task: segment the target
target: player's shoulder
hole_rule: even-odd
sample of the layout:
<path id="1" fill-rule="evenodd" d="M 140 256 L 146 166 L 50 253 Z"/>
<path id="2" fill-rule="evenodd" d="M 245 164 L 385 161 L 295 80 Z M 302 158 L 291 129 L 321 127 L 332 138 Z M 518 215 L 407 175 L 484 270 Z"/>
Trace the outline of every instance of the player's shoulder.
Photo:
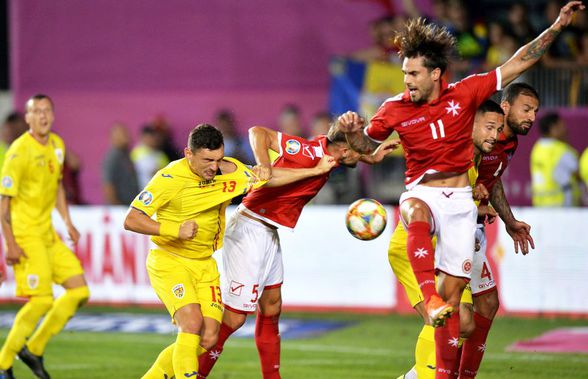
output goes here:
<path id="1" fill-rule="evenodd" d="M 230 157 L 225 156 L 219 165 L 220 169 L 223 174 L 231 174 L 236 173 L 247 172 L 251 171 L 249 167 L 237 159 Z"/>
<path id="2" fill-rule="evenodd" d="M 57 134 L 53 132 L 50 132 L 49 137 L 49 143 L 50 143 L 55 146 L 59 146 L 63 147 L 65 144 L 62 138 Z"/>
<path id="3" fill-rule="evenodd" d="M 171 162 L 161 169 L 157 171 L 153 179 L 157 183 L 165 182 L 171 185 L 179 183 L 181 178 L 188 178 L 191 171 L 190 171 L 189 167 L 185 158 L 182 158 Z"/>

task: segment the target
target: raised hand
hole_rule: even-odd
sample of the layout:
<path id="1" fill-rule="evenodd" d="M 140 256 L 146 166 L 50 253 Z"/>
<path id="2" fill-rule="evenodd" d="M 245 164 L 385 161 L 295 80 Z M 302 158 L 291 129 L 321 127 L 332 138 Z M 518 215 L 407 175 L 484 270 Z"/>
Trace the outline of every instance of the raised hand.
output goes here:
<path id="1" fill-rule="evenodd" d="M 373 163 L 378 163 L 382 161 L 391 151 L 395 150 L 401 146 L 400 139 L 391 139 L 385 141 L 381 144 L 378 147 L 371 155 L 372 157 Z"/>
<path id="2" fill-rule="evenodd" d="M 351 133 L 363 128 L 365 124 L 365 120 L 355 112 L 349 111 L 344 113 L 337 118 L 337 125 L 340 129 L 342 131 L 346 133 Z"/>
<path id="3" fill-rule="evenodd" d="M 323 174 L 331 171 L 337 164 L 337 162 L 334 157 L 333 157 L 329 155 L 324 155 L 315 167 L 318 171 L 319 169 L 319 174 Z"/>
<path id="4" fill-rule="evenodd" d="M 192 239 L 195 237 L 198 230 L 198 226 L 196 222 L 193 220 L 187 220 L 181 224 L 179 231 L 179 239 L 183 240 L 187 240 Z"/>
<path id="5" fill-rule="evenodd" d="M 561 9 L 558 17 L 554 24 L 554 25 L 562 27 L 562 28 L 567 26 L 573 21 L 573 16 L 577 11 L 586 9 L 581 1 L 571 1 L 561 8 Z"/>

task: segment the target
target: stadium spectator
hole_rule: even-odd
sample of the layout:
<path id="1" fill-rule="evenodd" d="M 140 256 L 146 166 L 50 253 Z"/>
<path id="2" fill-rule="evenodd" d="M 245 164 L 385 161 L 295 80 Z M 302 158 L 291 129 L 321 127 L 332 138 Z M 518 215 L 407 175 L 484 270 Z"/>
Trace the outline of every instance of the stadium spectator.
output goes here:
<path id="1" fill-rule="evenodd" d="M 70 150 L 66 152 L 63 168 L 63 176 L 62 181 L 68 203 L 72 205 L 80 205 L 85 203 L 82 196 L 82 192 L 80 180 L 80 175 L 82 168 L 82 162 L 78 155 Z"/>
<path id="2" fill-rule="evenodd" d="M 502 24 L 498 22 L 490 22 L 488 26 L 488 37 L 489 45 L 486 53 L 485 66 L 486 70 L 491 70 L 505 63 L 516 51 L 517 47 L 516 40 L 513 36 L 506 33 Z"/>
<path id="3" fill-rule="evenodd" d="M 151 124 L 154 128 L 157 133 L 158 137 L 158 144 L 159 148 L 167 157 L 168 161 L 176 160 L 181 158 L 182 156 L 181 152 L 174 143 L 173 133 L 173 129 L 169 123 L 163 115 L 160 115 L 155 118 Z"/>
<path id="4" fill-rule="evenodd" d="M 11 112 L 6 118 L 0 130 L 0 166 L 1 168 L 5 157 L 5 153 L 8 148 L 13 141 L 29 129 L 23 116 L 20 112 Z"/>
<path id="5" fill-rule="evenodd" d="M 548 113 L 539 122 L 541 137 L 534 145 L 531 152 L 530 164 L 532 183 L 532 200 L 533 206 L 542 207 L 551 207 L 556 206 L 563 207 L 576 206 L 580 205 L 580 191 L 578 179 L 578 153 L 567 141 L 567 130 L 564 120 L 556 113 Z"/>
<path id="6" fill-rule="evenodd" d="M 286 104 L 282 109 L 278 118 L 277 128 L 281 131 L 286 134 L 293 135 L 306 135 L 306 131 L 303 127 L 301 117 L 301 112 L 298 106 L 291 104 Z"/>
<path id="7" fill-rule="evenodd" d="M 6 247 L 5 261 L 9 265 L 13 265 L 16 282 L 16 295 L 29 299 L 16 315 L 13 325 L 0 351 L 0 378 L 13 379 L 12 366 L 16 354 L 40 379 L 48 379 L 49 375 L 44 368 L 43 357 L 47 343 L 55 335 L 60 332 L 67 322 L 90 296 L 80 262 L 53 229 L 51 213 L 55 207 L 66 225 L 68 236 L 75 245 L 81 236 L 71 221 L 61 177 L 64 161 L 65 147 L 60 137 L 50 131 L 54 121 L 53 102 L 48 96 L 39 94 L 32 97 L 26 103 L 26 121 L 29 126 L 29 132 L 16 139 L 7 152 L 7 158 L 2 169 L 1 198 L 1 225 Z M 52 283 L 60 284 L 66 291 L 54 301 Z M 42 323 L 37 328 L 37 323 L 44 316 Z"/>
<path id="8" fill-rule="evenodd" d="M 519 46 L 527 43 L 533 39 L 536 34 L 532 25 L 529 19 L 529 9 L 526 3 L 519 1 L 512 3 L 508 11 L 507 18 L 507 27 L 508 33 L 516 37 L 517 39 L 517 45 Z M 555 18 L 549 21 L 545 28 L 549 27 L 555 20 Z M 559 12 L 560 6 L 557 8 L 556 19 Z"/>
<path id="9" fill-rule="evenodd" d="M 104 158 L 102 164 L 102 187 L 105 203 L 112 205 L 129 205 L 139 191 L 138 183 L 135 168 L 130 155 L 130 135 L 127 127 L 121 123 L 117 123 L 110 129 L 110 140 L 111 146 Z"/>
<path id="10" fill-rule="evenodd" d="M 161 144 L 160 135 L 152 125 L 145 125 L 141 131 L 139 144 L 132 149 L 131 154 L 131 158 L 135 166 L 135 170 L 137 174 L 139 188 L 143 188 L 157 171 L 169 163 L 169 159 L 161 150 Z"/>
<path id="11" fill-rule="evenodd" d="M 399 59 L 397 55 L 397 49 L 395 49 L 392 43 L 394 32 L 405 22 L 405 18 L 400 15 L 395 16 L 384 16 L 375 20 L 370 23 L 370 31 L 372 40 L 372 44 L 370 47 L 353 52 L 349 56 L 351 59 L 366 63 L 376 61 L 399 63 Z"/>
<path id="12" fill-rule="evenodd" d="M 248 142 L 247 138 L 241 135 L 237 127 L 234 114 L 229 109 L 222 109 L 217 112 L 215 116 L 216 127 L 223 133 L 225 150 L 225 154 L 228 156 L 233 157 L 245 163 L 250 164 L 254 162 L 254 157 Z"/>

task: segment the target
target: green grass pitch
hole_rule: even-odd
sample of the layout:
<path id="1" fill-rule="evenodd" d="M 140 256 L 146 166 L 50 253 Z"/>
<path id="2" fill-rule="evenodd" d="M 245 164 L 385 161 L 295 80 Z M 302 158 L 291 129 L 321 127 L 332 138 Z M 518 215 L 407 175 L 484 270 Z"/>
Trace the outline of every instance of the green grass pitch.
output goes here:
<path id="1" fill-rule="evenodd" d="M 281 374 L 284 379 L 313 379 L 356 378 L 361 379 L 396 378 L 412 366 L 414 344 L 420 328 L 420 320 L 414 316 L 337 314 L 285 314 L 285 317 L 320 318 L 355 321 L 354 325 L 315 338 L 299 340 L 285 340 L 282 344 Z M 81 379 L 140 378 L 156 357 L 158 352 L 174 340 L 172 335 L 73 332 L 65 331 L 54 338 L 48 347 L 45 357 L 46 366 L 54 379 Z M 478 377 L 482 379 L 523 378 L 533 379 L 550 378 L 588 378 L 588 356 L 577 354 L 510 353 L 505 351 L 505 347 L 519 339 L 531 338 L 556 327 L 587 325 L 587 320 L 498 318 L 495 323 L 490 335 L 487 352 Z M 227 343 L 225 351 L 209 379 L 257 379 L 261 377 L 255 344 L 252 339 L 233 338 Z M 17 379 L 29 379 L 33 377 L 24 365 L 17 361 L 14 368 Z M 0 338 L 5 339 L 7 330 L 0 330 Z"/>

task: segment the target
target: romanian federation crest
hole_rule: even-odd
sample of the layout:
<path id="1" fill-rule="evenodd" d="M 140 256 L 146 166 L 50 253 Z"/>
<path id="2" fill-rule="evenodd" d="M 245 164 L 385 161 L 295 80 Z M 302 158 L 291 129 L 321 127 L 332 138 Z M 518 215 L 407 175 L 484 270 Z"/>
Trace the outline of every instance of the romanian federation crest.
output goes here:
<path id="1" fill-rule="evenodd" d="M 172 291 L 175 297 L 179 299 L 182 299 L 184 296 L 184 285 L 182 284 L 176 284 L 172 289 Z"/>

